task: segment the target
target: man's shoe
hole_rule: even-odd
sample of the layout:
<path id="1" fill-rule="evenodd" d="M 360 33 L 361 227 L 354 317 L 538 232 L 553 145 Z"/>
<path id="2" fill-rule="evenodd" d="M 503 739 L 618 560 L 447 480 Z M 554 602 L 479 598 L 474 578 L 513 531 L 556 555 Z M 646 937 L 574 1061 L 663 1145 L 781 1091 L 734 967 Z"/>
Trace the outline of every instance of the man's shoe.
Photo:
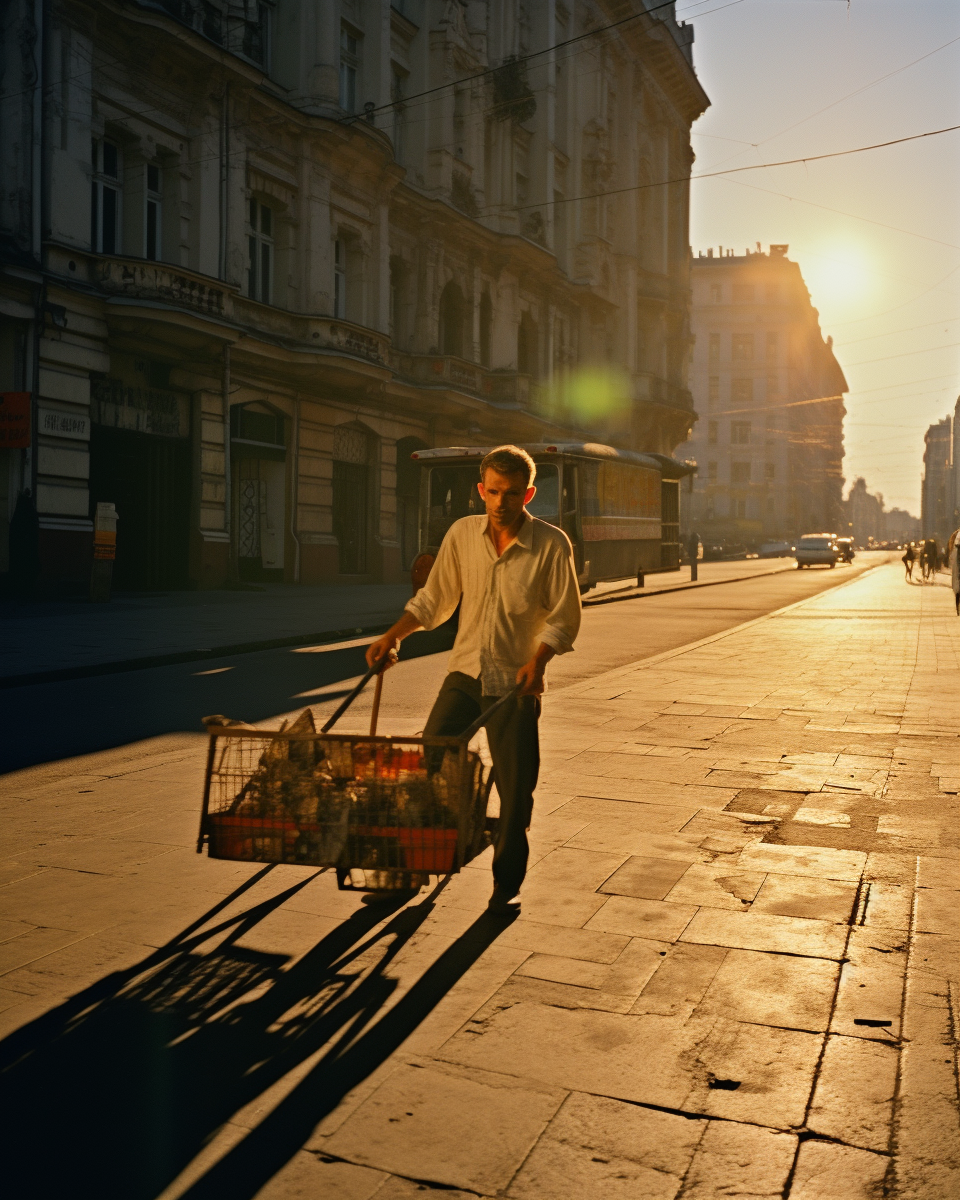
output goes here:
<path id="1" fill-rule="evenodd" d="M 511 895 L 500 888 L 495 886 L 488 904 L 488 911 L 498 916 L 511 917 L 519 915 L 520 911 L 520 897 L 515 894 Z"/>

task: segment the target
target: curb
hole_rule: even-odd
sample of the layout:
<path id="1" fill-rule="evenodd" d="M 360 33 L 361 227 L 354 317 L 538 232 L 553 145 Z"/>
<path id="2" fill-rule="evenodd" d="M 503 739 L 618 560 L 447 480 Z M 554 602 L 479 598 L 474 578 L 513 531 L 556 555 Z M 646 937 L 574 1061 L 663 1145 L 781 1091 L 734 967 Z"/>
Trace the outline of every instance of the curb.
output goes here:
<path id="1" fill-rule="evenodd" d="M 0 690 L 136 671 L 308 644 L 321 644 L 381 634 L 391 627 L 389 622 L 374 625 L 291 635 L 282 638 L 268 639 L 119 660 L 0 677 Z M 623 594 L 611 594 L 584 603 L 585 608 L 628 600 L 654 597 L 699 588 L 759 579 L 788 571 L 793 567 L 784 567 L 770 571 L 725 579 L 681 583 L 651 591 L 628 590 Z"/>

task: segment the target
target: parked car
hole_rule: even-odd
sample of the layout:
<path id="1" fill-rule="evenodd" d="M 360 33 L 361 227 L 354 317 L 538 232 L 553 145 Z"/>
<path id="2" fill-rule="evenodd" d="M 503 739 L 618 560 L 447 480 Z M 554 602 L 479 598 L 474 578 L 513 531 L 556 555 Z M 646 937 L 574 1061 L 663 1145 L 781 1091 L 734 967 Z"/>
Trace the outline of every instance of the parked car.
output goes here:
<path id="1" fill-rule="evenodd" d="M 759 546 L 758 553 L 760 558 L 764 558 L 787 557 L 795 553 L 795 547 L 792 543 L 785 541 L 777 541 L 764 543 Z"/>
<path id="2" fill-rule="evenodd" d="M 827 565 L 831 568 L 835 567 L 837 561 L 840 556 L 840 552 L 835 538 L 829 534 L 811 534 L 802 536 L 796 544 L 796 556 L 798 569 L 818 564 Z"/>
<path id="3" fill-rule="evenodd" d="M 855 556 L 854 539 L 847 537 L 836 539 L 836 544 L 843 562 L 851 564 Z"/>

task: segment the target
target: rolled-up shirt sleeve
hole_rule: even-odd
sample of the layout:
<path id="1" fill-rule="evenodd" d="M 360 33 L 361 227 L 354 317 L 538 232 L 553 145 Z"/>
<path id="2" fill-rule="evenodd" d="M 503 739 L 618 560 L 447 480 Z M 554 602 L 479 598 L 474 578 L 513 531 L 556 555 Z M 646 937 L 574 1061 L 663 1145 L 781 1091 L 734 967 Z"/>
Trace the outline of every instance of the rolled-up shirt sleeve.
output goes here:
<path id="1" fill-rule="evenodd" d="M 557 545 L 551 557 L 550 567 L 545 576 L 541 604 L 548 610 L 543 627 L 539 634 L 540 641 L 549 646 L 558 654 L 563 654 L 571 651 L 580 627 L 582 610 L 580 594 L 570 545 L 568 541 L 565 549 Z"/>
<path id="2" fill-rule="evenodd" d="M 461 577 L 458 557 L 453 537 L 448 534 L 441 545 L 435 561 L 425 584 L 405 606 L 405 611 L 411 614 L 427 630 L 434 629 L 453 615 L 461 596 Z"/>

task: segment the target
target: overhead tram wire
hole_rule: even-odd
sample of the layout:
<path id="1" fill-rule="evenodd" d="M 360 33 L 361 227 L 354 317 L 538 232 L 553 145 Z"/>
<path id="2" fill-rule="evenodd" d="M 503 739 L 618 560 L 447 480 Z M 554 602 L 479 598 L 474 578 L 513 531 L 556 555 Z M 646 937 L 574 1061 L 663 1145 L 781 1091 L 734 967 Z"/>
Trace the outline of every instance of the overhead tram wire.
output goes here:
<path id="1" fill-rule="evenodd" d="M 747 171 L 762 170 L 791 165 L 797 165 L 852 155 L 897 145 L 960 130 L 960 124 L 940 129 L 907 136 L 880 143 L 817 155 L 811 155 L 769 163 L 761 163 L 692 175 L 650 183 L 640 184 L 573 197 L 539 201 L 521 206 L 501 205 L 491 206 L 481 212 L 491 215 L 508 212 L 519 212 L 631 193 L 657 187 L 664 187 L 693 182 L 700 179 L 719 177 Z"/>
<path id="2" fill-rule="evenodd" d="M 674 7 L 675 0 L 664 0 L 661 3 L 628 16 L 610 24 L 593 29 L 545 48 L 514 57 L 510 60 L 512 64 L 521 64 L 623 26 L 633 21 L 637 21 L 661 9 Z M 352 114 L 341 119 L 341 123 L 347 123 L 383 112 L 394 110 L 399 105 L 405 105 L 447 89 L 475 82 L 495 74 L 501 70 L 500 66 L 485 69 L 457 80 L 447 82 L 374 108 L 367 113 Z"/>

